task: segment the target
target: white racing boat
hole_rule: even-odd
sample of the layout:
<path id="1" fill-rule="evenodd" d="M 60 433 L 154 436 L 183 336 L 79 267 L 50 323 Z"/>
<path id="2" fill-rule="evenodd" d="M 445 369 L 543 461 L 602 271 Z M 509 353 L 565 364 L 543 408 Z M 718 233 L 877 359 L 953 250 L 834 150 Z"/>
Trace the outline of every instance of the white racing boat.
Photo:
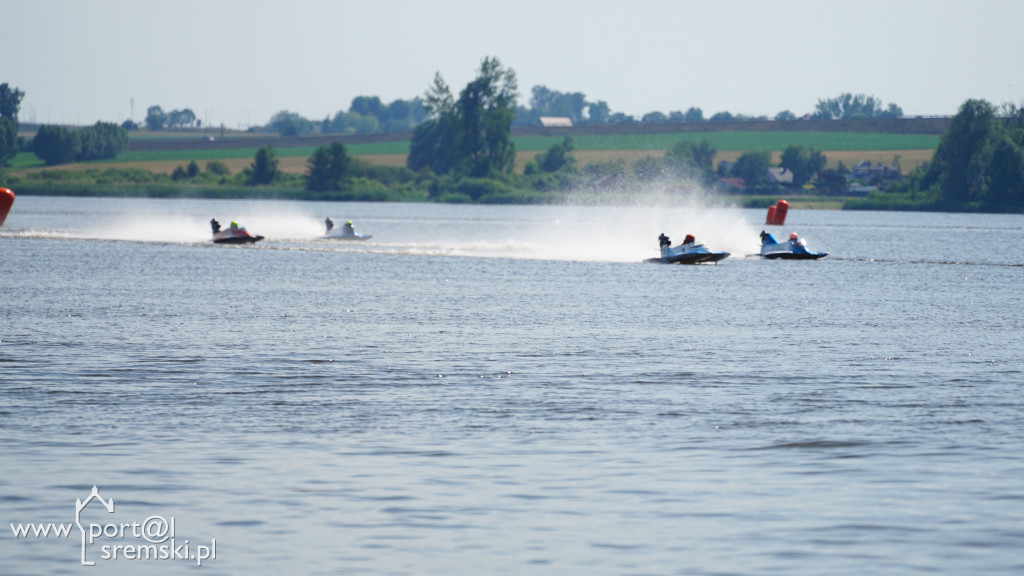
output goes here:
<path id="1" fill-rule="evenodd" d="M 336 240 L 367 240 L 372 238 L 372 235 L 364 234 L 357 234 L 350 219 L 339 230 L 335 230 L 333 222 L 330 218 L 325 218 L 326 233 L 322 238 Z"/>
<path id="2" fill-rule="evenodd" d="M 714 252 L 701 243 L 697 243 L 692 235 L 687 235 L 683 243 L 673 247 L 669 238 L 663 234 L 659 238 L 661 255 L 657 258 L 650 258 L 644 262 L 674 264 L 716 263 L 731 255 L 727 252 Z"/>

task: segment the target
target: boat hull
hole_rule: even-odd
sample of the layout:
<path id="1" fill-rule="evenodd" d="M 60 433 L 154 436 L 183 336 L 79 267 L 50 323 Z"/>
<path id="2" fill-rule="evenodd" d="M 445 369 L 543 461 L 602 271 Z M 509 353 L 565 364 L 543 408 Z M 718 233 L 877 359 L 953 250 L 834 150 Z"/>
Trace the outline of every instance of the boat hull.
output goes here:
<path id="1" fill-rule="evenodd" d="M 264 239 L 264 236 L 258 235 L 251 235 L 243 228 L 222 230 L 213 234 L 212 242 L 216 244 L 239 244 L 254 243 Z"/>
<path id="2" fill-rule="evenodd" d="M 727 252 L 709 252 L 701 245 L 696 250 L 673 254 L 670 250 L 666 250 L 667 254 L 661 257 L 648 259 L 644 262 L 654 263 L 671 264 L 687 264 L 716 263 L 731 255 Z"/>
<path id="3" fill-rule="evenodd" d="M 218 239 L 214 239 L 212 243 L 219 244 L 241 244 L 254 243 L 265 238 L 262 236 L 250 236 L 246 237 L 233 237 Z"/>
<path id="4" fill-rule="evenodd" d="M 372 235 L 352 234 L 347 235 L 343 234 L 328 234 L 322 237 L 325 239 L 331 240 L 348 241 L 362 241 L 370 239 L 373 237 Z"/>
<path id="5" fill-rule="evenodd" d="M 781 252 L 772 253 L 762 254 L 763 257 L 767 259 L 796 260 L 815 260 L 827 256 L 827 253 L 815 253 L 809 252 L 803 253 Z"/>

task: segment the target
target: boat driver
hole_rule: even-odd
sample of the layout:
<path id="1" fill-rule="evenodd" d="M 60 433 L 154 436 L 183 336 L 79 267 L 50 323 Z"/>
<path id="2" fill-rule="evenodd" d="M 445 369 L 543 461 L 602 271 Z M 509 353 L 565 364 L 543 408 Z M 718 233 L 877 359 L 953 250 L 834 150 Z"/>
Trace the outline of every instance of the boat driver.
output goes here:
<path id="1" fill-rule="evenodd" d="M 355 233 L 353 224 L 351 220 L 347 220 L 343 228 L 343 233 L 347 235 L 354 235 Z"/>

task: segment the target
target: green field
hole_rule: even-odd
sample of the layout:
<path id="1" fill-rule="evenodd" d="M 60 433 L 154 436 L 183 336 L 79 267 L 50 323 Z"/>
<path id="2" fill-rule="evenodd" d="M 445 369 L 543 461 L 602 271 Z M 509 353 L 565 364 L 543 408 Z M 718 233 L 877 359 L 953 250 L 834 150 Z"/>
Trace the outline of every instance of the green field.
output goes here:
<path id="1" fill-rule="evenodd" d="M 825 151 L 866 151 L 933 150 L 938 146 L 939 137 L 930 135 L 815 132 L 749 131 L 731 132 L 698 132 L 659 134 L 580 136 L 576 140 L 578 151 L 610 151 L 667 150 L 677 143 L 686 140 L 696 142 L 706 139 L 717 151 L 771 151 L 780 152 L 792 144 Z M 259 148 L 204 149 L 197 145 L 195 149 L 124 152 L 115 160 L 98 161 L 105 164 L 116 163 L 178 162 L 218 160 L 252 159 Z M 409 141 L 384 142 L 345 145 L 350 155 L 358 156 L 395 155 L 408 155 Z M 541 152 L 562 141 L 561 136 L 525 136 L 513 138 L 518 152 Z M 276 154 L 282 158 L 307 158 L 314 153 L 316 146 L 275 147 Z M 33 153 L 21 153 L 14 159 L 11 168 L 17 170 L 39 168 L 43 165 Z"/>
<path id="2" fill-rule="evenodd" d="M 703 132 L 670 134 L 582 136 L 576 139 L 578 150 L 667 150 L 677 143 L 686 140 L 697 142 L 706 139 L 718 150 L 757 151 L 781 151 L 791 145 L 800 145 L 818 150 L 901 150 L 936 149 L 940 137 L 926 135 L 804 132 L 776 132 Z M 129 152 L 120 155 L 117 161 L 130 162 L 164 160 L 187 161 L 193 159 L 253 158 L 258 148 L 238 148 L 222 150 L 189 150 L 175 151 Z M 409 154 L 409 141 L 395 141 L 369 144 L 351 144 L 346 146 L 349 153 L 355 155 Z M 519 137 L 513 138 L 518 151 L 544 151 L 564 139 L 563 137 Z M 275 147 L 276 154 L 282 157 L 311 156 L 317 147 Z"/>

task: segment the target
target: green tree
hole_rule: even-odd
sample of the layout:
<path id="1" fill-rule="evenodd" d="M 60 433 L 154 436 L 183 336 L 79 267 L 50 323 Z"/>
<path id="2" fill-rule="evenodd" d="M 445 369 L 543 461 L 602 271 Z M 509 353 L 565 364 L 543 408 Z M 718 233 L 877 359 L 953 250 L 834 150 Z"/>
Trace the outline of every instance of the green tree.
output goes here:
<path id="1" fill-rule="evenodd" d="M 344 188 L 351 161 L 344 145 L 340 142 L 333 142 L 330 146 L 320 146 L 308 160 L 307 179 L 306 190 L 317 191 L 336 191 Z"/>
<path id="2" fill-rule="evenodd" d="M 701 122 L 704 120 L 703 116 L 703 112 L 700 108 L 696 107 L 690 107 L 684 114 L 684 121 L 689 122 Z"/>
<path id="3" fill-rule="evenodd" d="M 193 126 L 196 122 L 196 118 L 194 112 L 190 109 L 187 108 L 182 110 L 173 110 L 167 114 L 167 126 L 171 128 L 179 128 L 177 129 Z"/>
<path id="4" fill-rule="evenodd" d="M 295 136 L 301 134 L 309 133 L 313 131 L 313 123 L 309 120 L 296 113 L 283 110 L 271 117 L 267 127 L 279 133 L 281 136 Z"/>
<path id="5" fill-rule="evenodd" d="M 364 116 L 353 112 L 338 112 L 334 117 L 329 124 L 329 129 L 325 132 L 332 133 L 365 134 L 378 132 L 380 127 L 378 117 L 371 115 Z"/>
<path id="6" fill-rule="evenodd" d="M 17 88 L 11 88 L 7 82 L 0 85 L 0 118 L 5 118 L 17 121 L 21 101 L 24 96 L 24 92 Z"/>
<path id="7" fill-rule="evenodd" d="M 991 207 L 1002 211 L 1009 210 L 1018 211 L 1024 208 L 1024 147 L 1008 135 L 1000 139 L 994 148 L 988 178 L 988 191 L 986 197 L 987 204 Z"/>
<path id="8" fill-rule="evenodd" d="M 0 118 L 0 168 L 9 165 L 10 161 L 17 155 L 19 149 L 17 131 L 18 133 L 18 123 L 7 118 Z"/>
<path id="9" fill-rule="evenodd" d="M 633 162 L 631 166 L 634 175 L 639 182 L 651 182 L 660 178 L 664 173 L 665 162 L 663 158 L 658 158 L 648 155 L 646 155 Z"/>
<path id="10" fill-rule="evenodd" d="M 760 152 L 746 152 L 741 155 L 733 166 L 731 172 L 733 176 L 743 179 L 746 185 L 751 187 L 755 187 L 763 183 L 768 170 L 771 165 L 771 153 L 767 151 Z"/>
<path id="11" fill-rule="evenodd" d="M 114 158 L 127 148 L 129 140 L 125 129 L 114 123 L 97 122 L 95 125 L 74 131 L 65 127 L 42 125 L 33 141 L 33 151 L 48 165 L 64 164 L 72 162 Z"/>
<path id="12" fill-rule="evenodd" d="M 398 99 L 390 103 L 381 112 L 381 116 L 378 118 L 380 123 L 380 129 L 387 132 L 405 131 L 410 129 L 415 125 L 414 114 L 415 102 Z"/>
<path id="13" fill-rule="evenodd" d="M 610 109 L 608 105 L 605 101 L 600 101 L 587 104 L 587 123 L 603 124 L 608 122 L 610 115 Z"/>
<path id="14" fill-rule="evenodd" d="M 278 176 L 278 161 L 272 145 L 259 148 L 255 155 L 247 181 L 251 185 L 271 184 Z"/>
<path id="15" fill-rule="evenodd" d="M 641 123 L 662 123 L 667 122 L 669 118 L 663 113 L 659 111 L 654 111 L 646 114 L 641 117 Z"/>
<path id="16" fill-rule="evenodd" d="M 211 160 L 206 163 L 205 168 L 207 172 L 220 176 L 227 176 L 231 174 L 229 167 L 224 162 L 217 160 Z"/>
<path id="17" fill-rule="evenodd" d="M 187 165 L 186 171 L 188 178 L 193 179 L 200 173 L 200 169 L 197 163 L 193 160 Z"/>
<path id="18" fill-rule="evenodd" d="M 554 145 L 545 153 L 539 154 L 535 156 L 537 167 L 544 172 L 556 172 L 564 169 L 571 170 L 575 170 L 576 164 L 576 158 L 570 153 L 576 149 L 576 140 L 571 136 L 566 136 L 562 142 Z"/>
<path id="19" fill-rule="evenodd" d="M 517 79 L 513 69 L 504 69 L 497 58 L 485 58 L 476 79 L 472 81 L 462 90 L 457 104 L 459 118 L 460 146 L 455 165 L 461 174 L 473 177 L 483 177 L 512 171 L 515 160 L 515 147 L 510 134 L 511 122 L 514 117 L 517 97 Z"/>
<path id="20" fill-rule="evenodd" d="M 943 200 L 956 204 L 982 200 L 984 195 L 986 170 L 991 162 L 995 146 L 1002 134 L 1002 129 L 993 106 L 988 101 L 971 99 L 965 102 L 951 121 L 946 133 L 942 137 L 924 182 L 937 182 L 941 188 Z"/>
<path id="21" fill-rule="evenodd" d="M 18 139 L 17 134 L 19 125 L 18 116 L 21 101 L 25 93 L 17 88 L 11 88 L 6 82 L 0 85 L 0 167 L 8 165 L 18 152 Z"/>
<path id="22" fill-rule="evenodd" d="M 809 150 L 797 145 L 791 145 L 784 150 L 781 157 L 780 167 L 791 172 L 793 177 L 792 185 L 798 188 L 809 182 L 823 170 L 827 163 L 826 157 L 819 151 Z"/>
<path id="23" fill-rule="evenodd" d="M 813 117 L 817 119 L 839 119 L 885 117 L 902 117 L 903 113 L 901 108 L 895 104 L 884 105 L 881 100 L 875 97 L 862 94 L 854 95 L 850 93 L 844 93 L 835 98 L 818 100 Z"/>
<path id="24" fill-rule="evenodd" d="M 150 131 L 158 131 L 163 129 L 166 125 L 168 119 L 167 115 L 159 105 L 151 106 L 147 109 L 147 113 L 144 122 Z"/>
<path id="25" fill-rule="evenodd" d="M 81 152 L 82 146 L 78 133 L 62 126 L 42 125 L 33 140 L 33 152 L 48 165 L 54 165 L 72 162 Z"/>
<path id="26" fill-rule="evenodd" d="M 702 139 L 700 145 L 686 139 L 676 143 L 665 153 L 664 164 L 669 174 L 677 178 L 696 177 L 704 182 L 709 182 L 713 177 L 713 165 L 717 151 L 707 139 Z"/>
<path id="27" fill-rule="evenodd" d="M 129 146 L 129 139 L 127 131 L 122 127 L 114 123 L 98 122 L 95 125 L 78 130 L 81 147 L 80 152 L 76 155 L 75 160 L 84 161 L 99 159 L 113 159 Z"/>
<path id="28" fill-rule="evenodd" d="M 450 91 L 439 74 L 435 75 L 434 83 L 425 96 L 423 104 L 428 116 L 413 132 L 407 166 L 414 170 L 429 168 L 437 174 L 455 173 L 460 176 L 483 177 L 512 172 L 515 159 L 515 148 L 510 135 L 511 123 L 516 113 L 517 85 L 514 70 L 503 68 L 498 58 L 485 58 L 476 78 L 461 91 L 458 100 L 453 100 Z"/>
<path id="29" fill-rule="evenodd" d="M 350 105 L 349 112 L 364 116 L 369 115 L 376 116 L 379 120 L 385 109 L 385 107 L 379 97 L 375 96 L 356 96 Z"/>
<path id="30" fill-rule="evenodd" d="M 849 182 L 845 166 L 840 162 L 837 169 L 825 169 L 821 171 L 816 182 L 816 188 L 822 193 L 835 196 L 844 194 L 847 191 Z"/>
<path id="31" fill-rule="evenodd" d="M 774 118 L 775 121 L 791 121 L 796 119 L 796 117 L 791 111 L 787 110 L 783 110 L 777 114 Z"/>
<path id="32" fill-rule="evenodd" d="M 457 123 L 458 121 L 454 98 L 440 74 L 436 72 L 432 85 L 428 88 L 423 101 L 423 106 L 427 115 L 424 121 L 417 125 L 413 132 L 410 144 L 410 153 L 407 159 L 407 167 L 413 170 L 429 170 L 438 175 L 447 174 L 452 170 L 457 152 L 459 135 Z"/>

